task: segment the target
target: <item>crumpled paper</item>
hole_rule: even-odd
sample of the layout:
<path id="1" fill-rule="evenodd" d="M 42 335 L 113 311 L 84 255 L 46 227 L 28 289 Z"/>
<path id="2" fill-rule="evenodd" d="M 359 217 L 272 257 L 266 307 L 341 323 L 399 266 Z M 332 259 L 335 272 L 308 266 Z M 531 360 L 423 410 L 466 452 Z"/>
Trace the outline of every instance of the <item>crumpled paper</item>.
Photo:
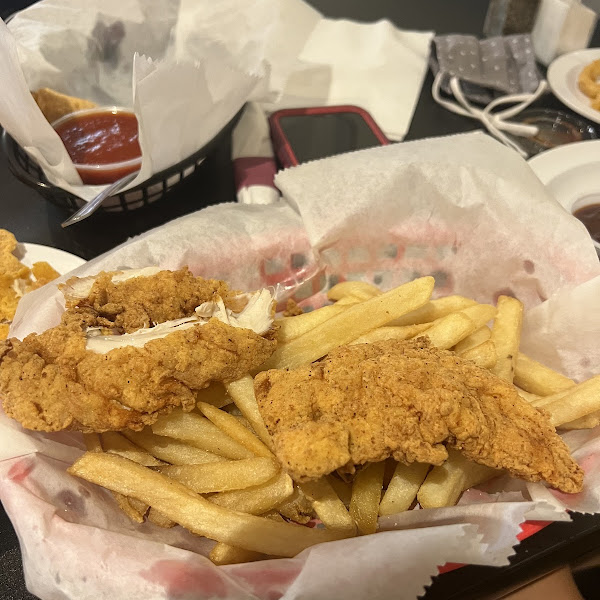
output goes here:
<path id="1" fill-rule="evenodd" d="M 102 106 L 121 106 L 133 110 L 138 118 L 142 153 L 141 171 L 129 187 L 134 187 L 160 171 L 183 160 L 208 143 L 239 111 L 264 74 L 261 51 L 251 57 L 246 55 L 243 63 L 235 58 L 218 37 L 218 28 L 199 45 L 179 30 L 199 6 L 207 19 L 223 23 L 226 19 L 219 3 L 151 0 L 87 1 L 83 11 L 80 2 L 72 0 L 44 0 L 14 15 L 7 26 L 0 22 L 0 78 L 3 91 L 0 101 L 0 122 L 9 133 L 38 163 L 51 183 L 89 201 L 104 187 L 83 185 L 59 137 L 42 116 L 29 91 L 44 87 L 91 100 Z M 233 8 L 241 21 L 250 16 L 253 6 L 238 0 Z M 270 20 L 268 8 L 273 2 L 265 0 L 260 2 L 267 30 Z"/>
<path id="2" fill-rule="evenodd" d="M 518 156 L 483 134 L 468 134 L 367 150 L 303 165 L 278 174 L 278 184 L 287 200 L 272 206 L 218 205 L 181 218 L 132 240 L 70 273 L 87 276 L 103 269 L 157 265 L 170 269 L 188 264 L 194 273 L 223 278 L 244 289 L 280 283 L 306 306 L 322 305 L 326 287 L 343 278 L 367 280 L 388 288 L 420 275 L 436 274 L 438 294 L 465 293 L 485 302 L 510 291 L 527 304 L 523 342 L 535 359 L 538 337 L 567 352 L 551 354 L 552 366 L 578 380 L 600 365 L 600 348 L 596 345 L 599 311 L 588 313 L 586 321 L 566 318 L 592 302 L 600 277 L 600 266 L 586 228 L 562 209 Z M 205 556 L 210 546 L 178 528 L 169 533 L 127 522 L 105 491 L 64 474 L 65 467 L 84 449 L 77 433 L 46 434 L 27 432 L 1 414 L 0 431 L 6 441 L 0 463 L 0 497 L 21 539 L 27 585 L 41 599 L 142 597 L 156 600 L 177 597 L 245 599 L 362 598 L 414 600 L 446 562 L 505 566 L 524 520 L 553 521 L 569 519 L 566 509 L 600 513 L 600 429 L 564 434 L 587 477 L 583 493 L 572 496 L 502 476 L 466 494 L 457 508 L 414 511 L 381 519 L 382 533 L 316 546 L 293 558 L 215 568 Z M 55 282 L 24 297 L 10 331 L 19 338 L 57 323 L 63 307 Z"/>

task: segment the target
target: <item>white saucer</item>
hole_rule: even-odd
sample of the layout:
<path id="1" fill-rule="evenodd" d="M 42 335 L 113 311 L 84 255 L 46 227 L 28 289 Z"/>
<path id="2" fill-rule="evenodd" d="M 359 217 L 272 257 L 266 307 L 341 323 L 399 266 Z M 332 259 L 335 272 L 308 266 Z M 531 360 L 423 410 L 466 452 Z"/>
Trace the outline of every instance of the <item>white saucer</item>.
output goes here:
<path id="1" fill-rule="evenodd" d="M 591 204 L 600 204 L 600 140 L 590 140 L 561 146 L 537 155 L 530 159 L 528 163 L 534 172 L 560 204 L 571 214 L 578 209 Z M 595 247 L 600 250 L 600 243 L 594 242 Z"/>
<path id="2" fill-rule="evenodd" d="M 578 85 L 578 77 L 582 69 L 590 63 L 600 58 L 600 48 L 592 48 L 573 52 L 560 56 L 551 63 L 547 72 L 547 79 L 553 93 L 567 106 L 579 114 L 595 122 L 600 124 L 600 112 L 590 107 L 591 99 L 580 91 Z"/>
<path id="3" fill-rule="evenodd" d="M 31 243 L 19 243 L 15 253 L 21 262 L 30 268 L 35 262 L 44 261 L 48 262 L 53 268 L 61 274 L 64 274 L 84 264 L 86 261 L 78 256 L 69 253 L 59 249 L 42 245 Z"/>

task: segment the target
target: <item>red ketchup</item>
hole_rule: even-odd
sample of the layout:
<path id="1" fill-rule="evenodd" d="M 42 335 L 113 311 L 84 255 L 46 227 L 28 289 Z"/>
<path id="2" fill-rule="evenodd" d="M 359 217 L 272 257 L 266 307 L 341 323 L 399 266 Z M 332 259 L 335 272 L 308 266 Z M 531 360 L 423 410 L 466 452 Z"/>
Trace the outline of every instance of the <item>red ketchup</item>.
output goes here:
<path id="1" fill-rule="evenodd" d="M 94 109 L 67 116 L 55 123 L 54 127 L 64 144 L 84 184 L 104 184 L 111 183 L 134 171 L 139 170 L 141 163 L 141 151 L 138 140 L 138 123 L 134 113 L 112 109 Z"/>

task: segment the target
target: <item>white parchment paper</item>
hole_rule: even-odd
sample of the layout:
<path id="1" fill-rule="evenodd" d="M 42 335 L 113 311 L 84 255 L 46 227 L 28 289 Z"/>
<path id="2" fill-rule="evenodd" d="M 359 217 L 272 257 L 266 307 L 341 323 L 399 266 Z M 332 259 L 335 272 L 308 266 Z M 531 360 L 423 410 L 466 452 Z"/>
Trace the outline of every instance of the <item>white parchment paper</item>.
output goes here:
<path id="1" fill-rule="evenodd" d="M 139 123 L 142 164 L 140 174 L 129 186 L 134 187 L 154 174 L 186 158 L 209 142 L 239 111 L 264 74 L 260 46 L 255 53 L 233 56 L 219 35 L 229 23 L 220 3 L 205 1 L 192 3 L 175 0 L 87 0 L 84 8 L 80 0 L 43 0 L 15 15 L 6 26 L 0 22 L 0 123 L 21 146 L 39 163 L 50 182 L 86 200 L 93 198 L 103 186 L 83 186 L 60 139 L 38 109 L 29 92 L 44 87 L 96 102 L 100 106 L 119 106 L 134 110 Z M 184 24 L 195 18 L 198 9 L 213 26 L 210 31 L 203 29 L 201 41 L 185 36 Z M 256 5 L 238 1 L 232 5 L 240 24 L 252 16 Z M 260 0 L 267 30 L 270 22 L 279 12 L 268 12 L 273 0 Z M 233 37 L 241 31 L 229 31 Z"/>
<path id="2" fill-rule="evenodd" d="M 387 288 L 420 275 L 434 273 L 439 283 L 437 294 L 464 293 L 489 302 L 499 293 L 511 292 L 527 304 L 523 343 L 534 358 L 551 358 L 554 367 L 579 380 L 599 368 L 600 349 L 596 343 L 600 311 L 589 310 L 586 320 L 567 317 L 596 306 L 600 267 L 591 241 L 583 226 L 556 203 L 522 160 L 500 144 L 478 133 L 368 150 L 308 164 L 280 173 L 277 182 L 287 201 L 272 206 L 220 205 L 181 218 L 136 238 L 71 273 L 92 275 L 100 270 L 154 265 L 173 269 L 187 264 L 197 274 L 222 278 L 245 290 L 283 282 L 308 307 L 323 303 L 323 288 L 343 278 L 366 279 Z M 0 433 L 5 441 L 0 464 L 0 497 L 20 536 L 28 587 L 43 599 L 198 598 L 282 599 L 323 598 L 413 600 L 446 562 L 505 566 L 525 520 L 548 521 L 569 519 L 567 511 L 600 512 L 600 428 L 564 435 L 586 474 L 584 492 L 570 496 L 503 476 L 466 495 L 456 508 L 416 511 L 381 519 L 382 533 L 313 547 L 295 558 L 215 568 L 205 556 L 210 546 L 178 528 L 166 533 L 148 525 L 139 526 L 126 522 L 105 490 L 65 475 L 65 468 L 83 449 L 77 433 L 45 434 L 22 431 L 19 425 L 0 414 Z M 60 318 L 63 303 L 54 283 L 23 298 L 10 333 L 18 337 L 53 326 Z M 544 344 L 559 348 L 555 353 L 541 351 Z"/>

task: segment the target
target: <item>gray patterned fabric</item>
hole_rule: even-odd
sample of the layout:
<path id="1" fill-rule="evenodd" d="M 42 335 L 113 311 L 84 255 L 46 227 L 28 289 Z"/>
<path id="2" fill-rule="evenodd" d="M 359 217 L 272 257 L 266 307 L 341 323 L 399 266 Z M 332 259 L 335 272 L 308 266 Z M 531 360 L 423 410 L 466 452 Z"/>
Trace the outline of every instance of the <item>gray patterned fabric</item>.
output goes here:
<path id="1" fill-rule="evenodd" d="M 533 93 L 542 80 L 536 64 L 530 35 L 516 35 L 478 40 L 475 36 L 461 35 L 436 36 L 433 41 L 434 45 L 431 62 L 431 67 L 435 74 L 440 70 L 445 76 L 442 82 L 442 89 L 450 94 L 448 83 L 449 77 L 456 76 L 461 82 L 461 87 L 465 96 L 472 101 L 486 105 L 498 96 L 519 93 Z"/>

